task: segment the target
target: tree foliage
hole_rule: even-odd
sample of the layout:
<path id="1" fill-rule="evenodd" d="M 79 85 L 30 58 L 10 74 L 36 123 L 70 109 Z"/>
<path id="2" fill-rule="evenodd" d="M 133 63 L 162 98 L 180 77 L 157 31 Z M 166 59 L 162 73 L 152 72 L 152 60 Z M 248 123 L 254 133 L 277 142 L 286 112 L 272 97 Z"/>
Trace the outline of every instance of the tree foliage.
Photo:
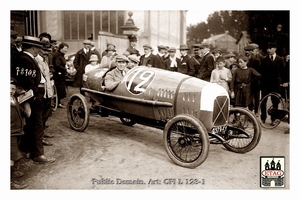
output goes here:
<path id="1" fill-rule="evenodd" d="M 249 36 L 250 42 L 256 43 L 260 45 L 262 49 L 266 49 L 266 44 L 271 41 L 274 42 L 278 42 L 278 38 L 281 37 L 282 42 L 289 48 L 289 31 L 290 17 L 289 19 L 290 11 L 267 11 L 263 10 L 251 11 L 227 10 L 225 11 L 216 11 L 208 16 L 207 23 L 203 22 L 195 25 L 190 25 L 187 29 L 187 34 L 188 44 L 198 43 L 211 36 L 212 35 L 222 34 L 228 31 L 230 35 L 237 39 L 238 39 L 242 31 L 247 31 Z M 279 23 L 283 27 L 279 37 L 276 28 Z"/>

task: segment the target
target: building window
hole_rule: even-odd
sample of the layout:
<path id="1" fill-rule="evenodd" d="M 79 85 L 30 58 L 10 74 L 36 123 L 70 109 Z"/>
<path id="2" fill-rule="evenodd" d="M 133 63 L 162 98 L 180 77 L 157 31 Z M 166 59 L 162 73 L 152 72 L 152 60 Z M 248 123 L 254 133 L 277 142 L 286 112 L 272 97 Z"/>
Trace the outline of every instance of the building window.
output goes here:
<path id="1" fill-rule="evenodd" d="M 64 27 L 64 39 L 77 40 L 87 39 L 91 37 L 96 40 L 99 31 L 103 31 L 108 32 L 115 34 L 122 34 L 121 26 L 125 25 L 125 18 L 124 20 L 125 11 L 63 11 Z"/>

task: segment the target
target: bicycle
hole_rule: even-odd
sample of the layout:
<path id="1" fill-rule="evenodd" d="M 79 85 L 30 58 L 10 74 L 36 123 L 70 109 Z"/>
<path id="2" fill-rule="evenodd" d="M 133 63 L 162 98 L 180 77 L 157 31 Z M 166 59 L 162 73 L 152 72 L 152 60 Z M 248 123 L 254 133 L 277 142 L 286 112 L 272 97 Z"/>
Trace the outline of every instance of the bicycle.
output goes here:
<path id="1" fill-rule="evenodd" d="M 259 104 L 258 111 L 258 118 L 259 122 L 263 128 L 270 129 L 272 129 L 278 126 L 282 121 L 287 122 L 289 121 L 289 99 L 287 93 L 287 87 L 284 87 L 281 85 L 284 89 L 285 93 L 285 97 L 282 97 L 282 95 L 276 92 L 272 92 L 267 95 L 261 99 Z M 261 119 L 262 109 L 263 105 L 266 105 L 266 119 Z M 279 102 L 277 108 L 273 107 L 273 105 L 272 100 L 273 102 L 275 101 Z"/>

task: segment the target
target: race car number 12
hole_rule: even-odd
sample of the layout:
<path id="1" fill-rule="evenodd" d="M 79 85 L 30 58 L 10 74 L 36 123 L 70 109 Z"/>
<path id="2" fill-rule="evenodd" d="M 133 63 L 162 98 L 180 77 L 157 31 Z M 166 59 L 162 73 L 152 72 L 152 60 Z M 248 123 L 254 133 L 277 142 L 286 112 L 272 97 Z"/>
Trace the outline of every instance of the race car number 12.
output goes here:
<path id="1" fill-rule="evenodd" d="M 152 81 L 154 77 L 154 71 L 139 69 L 129 75 L 127 80 L 129 80 L 130 81 L 126 81 L 126 86 L 128 91 L 134 94 L 140 94 L 144 92 L 150 84 Z"/>

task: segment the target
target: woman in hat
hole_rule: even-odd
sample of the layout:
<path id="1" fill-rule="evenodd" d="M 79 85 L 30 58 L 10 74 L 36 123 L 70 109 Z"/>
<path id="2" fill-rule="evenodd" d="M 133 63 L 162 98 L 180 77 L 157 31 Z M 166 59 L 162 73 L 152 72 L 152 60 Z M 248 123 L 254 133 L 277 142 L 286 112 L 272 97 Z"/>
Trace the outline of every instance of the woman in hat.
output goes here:
<path id="1" fill-rule="evenodd" d="M 58 101 L 58 107 L 60 108 L 64 108 L 65 106 L 61 103 L 61 99 L 65 98 L 66 96 L 66 71 L 67 69 L 66 64 L 66 60 L 64 56 L 67 52 L 69 47 L 68 44 L 64 43 L 61 43 L 58 48 L 58 50 L 53 56 L 53 64 L 55 72 L 53 78 L 54 76 L 54 81 L 57 89 Z"/>
<path id="2" fill-rule="evenodd" d="M 90 63 L 87 65 L 86 65 L 85 69 L 85 73 L 89 72 L 90 71 L 99 67 L 101 66 L 99 65 L 98 60 L 99 60 L 97 55 L 96 54 L 92 54 L 89 60 Z"/>
<path id="3" fill-rule="evenodd" d="M 112 62 L 117 55 L 115 48 L 115 46 L 111 44 L 109 45 L 108 45 L 106 50 L 107 52 L 108 53 L 104 55 L 101 60 L 100 67 L 103 68 L 110 68 L 112 66 Z"/>

